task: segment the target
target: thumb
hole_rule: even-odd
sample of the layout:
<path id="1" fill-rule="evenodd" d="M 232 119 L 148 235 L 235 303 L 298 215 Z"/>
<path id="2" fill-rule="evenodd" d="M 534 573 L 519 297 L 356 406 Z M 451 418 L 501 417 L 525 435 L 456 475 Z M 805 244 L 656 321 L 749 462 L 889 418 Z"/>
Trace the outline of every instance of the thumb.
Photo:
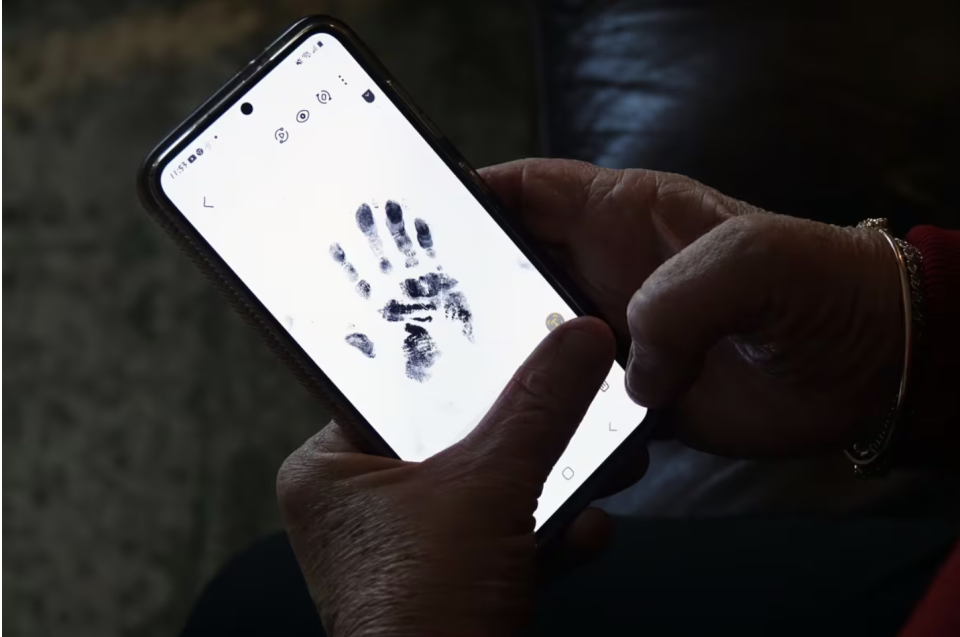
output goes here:
<path id="1" fill-rule="evenodd" d="M 456 454 L 466 453 L 482 464 L 529 477 L 539 487 L 545 480 L 567 445 L 610 370 L 615 354 L 615 339 L 610 328 L 599 319 L 583 317 L 563 324 L 549 334 L 516 372 L 492 408 L 472 432 L 454 448 Z"/>
<path id="2" fill-rule="evenodd" d="M 633 296 L 627 308 L 627 316 L 632 341 L 626 379 L 627 390 L 638 403 L 651 408 L 663 408 L 674 402 L 697 380 L 707 352 L 724 336 L 746 332 L 760 323 L 760 314 L 770 301 L 778 252 L 773 246 L 770 235 L 776 235 L 776 228 L 770 226 L 776 215 L 752 215 L 727 220 L 663 263 Z"/>

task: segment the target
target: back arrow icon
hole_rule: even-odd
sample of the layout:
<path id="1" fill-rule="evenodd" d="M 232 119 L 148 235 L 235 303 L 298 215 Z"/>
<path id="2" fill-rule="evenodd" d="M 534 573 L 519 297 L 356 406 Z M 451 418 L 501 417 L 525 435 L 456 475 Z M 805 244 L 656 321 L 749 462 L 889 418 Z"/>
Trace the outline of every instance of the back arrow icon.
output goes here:
<path id="1" fill-rule="evenodd" d="M 214 208 L 214 206 L 210 205 L 207 204 L 206 199 L 204 196 L 203 202 L 203 206 L 206 208 Z"/>
<path id="2" fill-rule="evenodd" d="M 613 422 L 608 422 L 608 427 L 609 431 L 614 432 L 618 430 L 614 428 L 613 429 L 612 423 Z"/>

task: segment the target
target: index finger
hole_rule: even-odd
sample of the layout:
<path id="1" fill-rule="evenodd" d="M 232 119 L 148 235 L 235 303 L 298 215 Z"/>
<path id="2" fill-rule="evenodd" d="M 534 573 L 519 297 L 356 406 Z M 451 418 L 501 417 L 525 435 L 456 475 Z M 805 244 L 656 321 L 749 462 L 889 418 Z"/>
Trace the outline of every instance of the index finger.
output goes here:
<path id="1" fill-rule="evenodd" d="M 539 240 L 554 243 L 567 242 L 576 232 L 576 226 L 587 210 L 592 186 L 602 175 L 603 169 L 581 161 L 558 159 L 524 159 L 479 169 L 479 174 L 505 205 Z"/>

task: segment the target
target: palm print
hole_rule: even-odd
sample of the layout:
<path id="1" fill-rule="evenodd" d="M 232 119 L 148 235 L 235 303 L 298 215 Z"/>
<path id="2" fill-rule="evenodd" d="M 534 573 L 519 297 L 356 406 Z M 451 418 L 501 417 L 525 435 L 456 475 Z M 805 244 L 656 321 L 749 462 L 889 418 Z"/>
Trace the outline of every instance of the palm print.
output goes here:
<path id="1" fill-rule="evenodd" d="M 391 278 L 399 289 L 399 297 L 390 299 L 378 312 L 382 319 L 391 323 L 403 323 L 406 335 L 403 339 L 402 346 L 405 358 L 405 371 L 407 378 L 424 383 L 430 376 L 430 369 L 442 353 L 424 325 L 433 321 L 435 316 L 442 313 L 445 319 L 462 323 L 462 333 L 468 340 L 473 341 L 472 315 L 464 294 L 456 289 L 458 281 L 442 271 L 442 266 L 437 265 L 435 270 L 414 277 L 392 276 L 394 268 L 384 249 L 371 207 L 365 203 L 356 210 L 356 222 L 378 262 L 381 275 Z M 416 250 L 406 230 L 402 207 L 392 200 L 385 203 L 385 225 L 407 269 L 419 268 L 420 264 Z M 338 242 L 330 246 L 330 255 L 341 267 L 357 293 L 364 299 L 370 299 L 373 291 L 371 283 L 361 277 Z M 428 223 L 417 217 L 414 221 L 417 244 L 431 261 L 436 257 L 433 240 Z M 375 344 L 367 335 L 358 332 L 345 336 L 346 342 L 368 358 L 373 359 L 377 356 Z"/>

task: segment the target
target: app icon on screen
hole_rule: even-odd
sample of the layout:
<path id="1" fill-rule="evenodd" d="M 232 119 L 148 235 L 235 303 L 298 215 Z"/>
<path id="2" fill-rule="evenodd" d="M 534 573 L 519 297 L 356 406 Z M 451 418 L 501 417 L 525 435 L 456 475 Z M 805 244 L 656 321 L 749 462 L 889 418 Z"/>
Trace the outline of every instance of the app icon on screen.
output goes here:
<path id="1" fill-rule="evenodd" d="M 564 320 L 561 314 L 555 312 L 548 315 L 545 322 L 548 330 L 552 331 L 561 325 L 564 321 Z"/>

